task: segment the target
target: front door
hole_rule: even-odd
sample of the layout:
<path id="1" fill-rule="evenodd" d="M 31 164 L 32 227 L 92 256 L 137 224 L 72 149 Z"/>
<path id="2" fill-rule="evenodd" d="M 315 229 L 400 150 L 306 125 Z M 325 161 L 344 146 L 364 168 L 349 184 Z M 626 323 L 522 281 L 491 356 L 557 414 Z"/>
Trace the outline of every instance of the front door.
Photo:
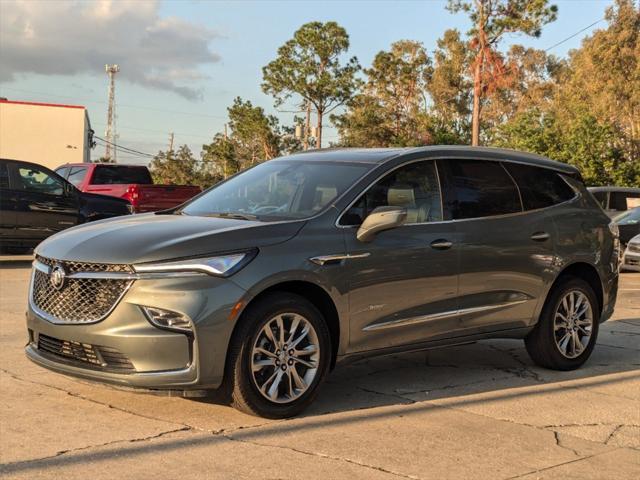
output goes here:
<path id="1" fill-rule="evenodd" d="M 17 206 L 18 216 L 17 221 L 18 235 L 21 239 L 38 241 L 78 223 L 78 199 L 69 189 L 61 178 L 44 168 L 28 164 L 16 163 L 11 163 L 12 179 L 17 195 Z"/>
<path id="2" fill-rule="evenodd" d="M 0 161 L 0 242 L 7 241 L 15 238 L 17 217 L 16 210 L 16 194 L 11 187 L 7 162 Z"/>
<path id="3" fill-rule="evenodd" d="M 453 224 L 442 222 L 441 196 L 435 161 L 422 160 L 399 167 L 374 184 L 340 219 L 339 224 L 344 227 L 346 251 L 350 256 L 345 263 L 345 274 L 349 282 L 350 324 L 350 351 L 355 352 L 418 343 L 459 328 L 457 309 L 457 260 L 456 235 Z M 356 238 L 357 227 L 371 211 L 379 206 L 399 206 L 407 208 L 408 216 L 406 224 L 398 228 L 379 233 L 371 242 L 363 243 Z"/>

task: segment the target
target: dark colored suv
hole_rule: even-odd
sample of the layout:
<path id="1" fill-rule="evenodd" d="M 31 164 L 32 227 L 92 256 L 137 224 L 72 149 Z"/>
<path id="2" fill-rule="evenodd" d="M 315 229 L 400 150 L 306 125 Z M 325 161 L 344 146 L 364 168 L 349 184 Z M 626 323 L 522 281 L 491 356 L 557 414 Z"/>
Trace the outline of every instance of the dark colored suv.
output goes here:
<path id="1" fill-rule="evenodd" d="M 237 408 L 265 417 L 285 417 L 297 414 L 312 401 L 325 377 L 336 363 L 375 355 L 465 343 L 488 338 L 522 338 L 535 364 L 564 371 L 582 366 L 594 348 L 600 323 L 612 316 L 618 285 L 618 242 L 615 227 L 587 191 L 576 168 L 533 155 L 503 150 L 461 147 L 426 147 L 413 149 L 343 150 L 316 151 L 270 160 L 213 187 L 174 211 L 114 219 L 65 231 L 42 243 L 37 249 L 29 301 L 27 356 L 38 364 L 62 373 L 120 385 L 150 389 L 178 390 L 194 395 L 206 389 L 223 388 Z"/>
<path id="2" fill-rule="evenodd" d="M 0 248 L 21 253 L 30 249 L 49 236 L 75 225 L 87 222 L 131 213 L 129 202 L 100 195 L 83 193 L 57 174 L 43 166 L 23 161 L 0 159 Z"/>

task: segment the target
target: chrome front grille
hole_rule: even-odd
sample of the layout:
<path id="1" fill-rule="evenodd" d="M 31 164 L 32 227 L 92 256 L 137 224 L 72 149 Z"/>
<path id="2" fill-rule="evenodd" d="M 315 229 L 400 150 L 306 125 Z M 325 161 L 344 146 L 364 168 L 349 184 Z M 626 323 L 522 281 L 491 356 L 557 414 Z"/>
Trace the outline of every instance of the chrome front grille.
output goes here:
<path id="1" fill-rule="evenodd" d="M 131 268 L 127 265 L 84 263 L 80 262 L 58 261 L 37 256 L 34 265 L 32 281 L 31 301 L 35 310 L 49 320 L 58 323 L 90 323 L 98 321 L 106 317 L 117 304 L 133 282 L 134 274 Z M 51 275 L 55 267 L 60 267 L 64 272 L 64 280 L 61 286 L 55 286 Z"/>
<path id="2" fill-rule="evenodd" d="M 640 244 L 631 244 L 631 242 L 628 246 L 628 250 L 631 252 L 633 252 L 640 253 Z"/>
<path id="3" fill-rule="evenodd" d="M 133 273 L 133 270 L 130 265 L 124 264 L 115 264 L 93 263 L 69 261 L 58 261 L 36 255 L 36 260 L 40 263 L 52 268 L 56 264 L 61 264 L 65 269 L 68 274 L 83 272 L 109 272 L 116 273 L 120 272 L 125 273 Z"/>

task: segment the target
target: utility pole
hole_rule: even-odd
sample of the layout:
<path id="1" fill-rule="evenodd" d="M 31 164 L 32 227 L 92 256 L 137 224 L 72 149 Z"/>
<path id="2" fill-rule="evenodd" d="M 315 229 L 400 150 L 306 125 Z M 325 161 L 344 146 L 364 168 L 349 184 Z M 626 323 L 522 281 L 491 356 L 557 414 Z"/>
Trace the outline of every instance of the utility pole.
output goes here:
<path id="1" fill-rule="evenodd" d="M 308 151 L 309 146 L 310 126 L 311 108 L 311 104 L 307 99 L 306 104 L 306 116 L 304 132 L 303 141 L 303 149 Z"/>
<path id="2" fill-rule="evenodd" d="M 115 145 L 116 141 L 115 120 L 115 74 L 119 72 L 119 66 L 116 64 L 111 65 L 107 64 L 105 66 L 105 70 L 109 77 L 108 104 L 108 110 L 107 127 L 105 135 L 107 141 L 105 149 L 105 157 L 108 162 L 116 163 L 116 152 Z"/>
<path id="3" fill-rule="evenodd" d="M 224 137 L 226 141 L 228 138 L 227 124 L 225 122 L 224 127 Z"/>
<path id="4" fill-rule="evenodd" d="M 174 139 L 174 132 L 171 132 L 169 135 L 169 147 L 168 152 L 169 152 L 173 153 Z"/>

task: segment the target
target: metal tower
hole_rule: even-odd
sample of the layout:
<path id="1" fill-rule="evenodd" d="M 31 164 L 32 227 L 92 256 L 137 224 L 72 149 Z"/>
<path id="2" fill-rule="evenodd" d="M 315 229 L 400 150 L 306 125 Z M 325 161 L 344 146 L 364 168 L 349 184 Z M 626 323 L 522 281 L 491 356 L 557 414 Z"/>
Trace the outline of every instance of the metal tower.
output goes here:
<path id="1" fill-rule="evenodd" d="M 105 148 L 105 158 L 107 162 L 116 163 L 116 158 L 117 152 L 115 148 L 116 139 L 115 114 L 115 74 L 119 72 L 119 66 L 116 64 L 110 65 L 105 65 L 105 70 L 109 77 L 108 104 L 108 110 L 107 127 L 105 135 L 107 142 Z"/>

